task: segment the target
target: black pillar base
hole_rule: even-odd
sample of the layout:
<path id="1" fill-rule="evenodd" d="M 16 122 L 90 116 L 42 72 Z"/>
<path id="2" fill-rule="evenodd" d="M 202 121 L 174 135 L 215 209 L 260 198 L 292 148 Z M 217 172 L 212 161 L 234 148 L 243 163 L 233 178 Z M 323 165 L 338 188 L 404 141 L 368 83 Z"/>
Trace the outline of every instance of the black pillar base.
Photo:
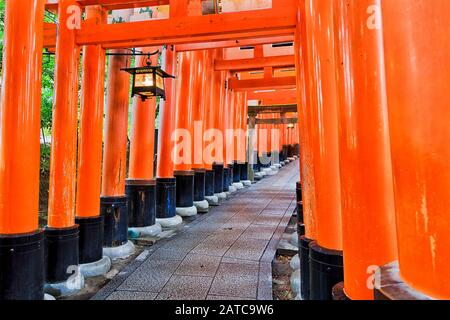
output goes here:
<path id="1" fill-rule="evenodd" d="M 248 173 L 248 162 L 244 162 L 246 163 L 242 163 L 238 166 L 240 166 L 240 180 L 243 181 L 249 180 Z"/>
<path id="2" fill-rule="evenodd" d="M 300 238 L 305 235 L 305 225 L 302 223 L 297 223 L 297 231 L 299 239 L 299 244 L 300 242 Z"/>
<path id="3" fill-rule="evenodd" d="M 194 169 L 194 201 L 201 201 L 205 200 L 206 184 L 206 170 L 204 169 Z"/>
<path id="4" fill-rule="evenodd" d="M 222 192 L 227 192 L 229 191 L 230 181 L 230 169 L 227 167 L 223 169 L 223 188 Z"/>
<path id="5" fill-rule="evenodd" d="M 283 149 L 280 149 L 278 155 L 279 153 L 279 161 L 282 162 L 285 160 L 284 154 L 283 153 Z"/>
<path id="6" fill-rule="evenodd" d="M 299 156 L 300 154 L 300 145 L 298 144 L 294 144 L 294 155 L 295 155 Z"/>
<path id="7" fill-rule="evenodd" d="M 303 300 L 310 300 L 310 273 L 309 244 L 314 240 L 309 239 L 304 236 L 300 236 L 299 243 L 299 251 L 301 282 L 301 289 L 300 293 Z"/>
<path id="8" fill-rule="evenodd" d="M 103 241 L 104 227 L 103 216 L 99 216 L 95 217 L 78 217 L 74 220 L 79 226 L 79 264 L 85 264 L 95 262 L 101 260 L 103 257 Z"/>
<path id="9" fill-rule="evenodd" d="M 260 168 L 267 168 L 271 166 L 271 161 L 270 157 L 271 157 L 270 153 L 264 152 L 262 152 L 262 153 L 258 158 Z"/>
<path id="10" fill-rule="evenodd" d="M 100 201 L 101 209 L 101 214 L 104 219 L 104 230 L 103 247 L 116 247 L 125 244 L 128 240 L 128 223 L 127 200 L 126 194 L 122 196 L 102 196 Z"/>
<path id="11" fill-rule="evenodd" d="M 287 159 L 289 156 L 289 145 L 283 145 L 282 147 L 283 161 Z"/>
<path id="12" fill-rule="evenodd" d="M 272 165 L 277 164 L 280 162 L 280 155 L 278 151 L 272 151 L 271 154 L 271 163 Z"/>
<path id="13" fill-rule="evenodd" d="M 176 207 L 184 208 L 193 206 L 194 196 L 194 171 L 174 171 L 174 175 L 176 179 Z"/>
<path id="14" fill-rule="evenodd" d="M 16 235 L 0 235 L 0 300 L 44 300 L 44 234 L 41 229 L 33 233 Z"/>
<path id="15" fill-rule="evenodd" d="M 215 184 L 214 174 L 214 170 L 206 170 L 205 177 L 205 196 L 213 196 L 215 192 L 214 188 Z"/>
<path id="16" fill-rule="evenodd" d="M 298 202 L 297 203 L 296 209 L 297 211 L 297 215 L 299 223 L 304 223 L 304 218 L 303 207 L 303 203 L 304 202 L 300 201 Z"/>
<path id="17" fill-rule="evenodd" d="M 229 170 L 228 185 L 231 186 L 232 186 L 234 179 L 234 164 L 228 164 L 228 166 L 227 166 Z"/>
<path id="18" fill-rule="evenodd" d="M 332 300 L 332 287 L 343 280 L 343 256 L 342 251 L 332 250 L 327 249 L 320 246 L 314 241 L 309 244 L 310 250 L 310 300 Z"/>
<path id="19" fill-rule="evenodd" d="M 294 144 L 293 146 L 292 144 L 288 146 L 288 157 L 293 157 L 295 153 L 294 148 Z"/>
<path id="20" fill-rule="evenodd" d="M 224 191 L 224 168 L 223 164 L 215 163 L 214 165 L 213 163 L 214 179 L 214 193 L 220 193 Z"/>
<path id="21" fill-rule="evenodd" d="M 71 270 L 67 269 L 71 266 L 77 266 L 79 263 L 79 228 L 77 224 L 75 226 L 67 228 L 52 228 L 46 227 L 44 232 L 45 236 L 45 244 L 44 248 L 45 256 L 45 281 L 48 283 L 57 283 L 66 281 L 72 274 Z"/>
<path id="22" fill-rule="evenodd" d="M 126 179 L 126 193 L 128 201 L 128 227 L 146 227 L 155 225 L 156 213 L 156 180 Z"/>
<path id="23" fill-rule="evenodd" d="M 296 183 L 296 198 L 297 202 L 302 201 L 302 186 L 300 181 L 299 181 L 297 182 Z"/>
<path id="24" fill-rule="evenodd" d="M 237 161 L 234 161 L 233 172 L 233 183 L 239 183 L 241 180 L 241 162 Z"/>
<path id="25" fill-rule="evenodd" d="M 176 178 L 156 178 L 156 218 L 162 219 L 175 217 L 176 213 Z"/>

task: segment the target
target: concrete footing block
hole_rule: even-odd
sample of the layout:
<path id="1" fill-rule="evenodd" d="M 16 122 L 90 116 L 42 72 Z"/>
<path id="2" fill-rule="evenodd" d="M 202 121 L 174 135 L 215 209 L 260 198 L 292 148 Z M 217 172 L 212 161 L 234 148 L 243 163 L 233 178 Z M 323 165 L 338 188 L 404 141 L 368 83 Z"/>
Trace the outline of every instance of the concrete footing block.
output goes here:
<path id="1" fill-rule="evenodd" d="M 178 215 L 182 217 L 189 217 L 197 215 L 197 209 L 195 205 L 191 207 L 177 207 L 176 210 L 177 215 Z"/>
<path id="2" fill-rule="evenodd" d="M 108 257 L 112 260 L 121 259 L 125 259 L 134 254 L 135 252 L 135 245 L 129 239 L 126 243 L 120 246 L 116 247 L 104 247 L 103 250 L 103 255 Z"/>
<path id="3" fill-rule="evenodd" d="M 214 195 L 215 196 L 205 196 L 205 200 L 207 200 L 210 206 L 218 206 L 219 204 L 219 199 L 218 197 Z"/>
<path id="4" fill-rule="evenodd" d="M 293 271 L 294 271 L 298 269 L 300 269 L 300 263 L 299 254 L 297 254 L 291 259 L 290 264 L 290 266 Z"/>
<path id="5" fill-rule="evenodd" d="M 242 183 L 244 187 L 248 187 L 252 185 L 252 182 L 249 180 L 243 180 Z"/>
<path id="6" fill-rule="evenodd" d="M 182 220 L 181 216 L 176 215 L 176 216 L 169 218 L 162 218 L 156 219 L 156 223 L 160 224 L 163 229 L 173 229 L 182 224 Z"/>
<path id="7" fill-rule="evenodd" d="M 298 247 L 299 245 L 298 238 L 299 240 L 298 233 L 296 230 L 295 232 L 291 234 L 290 239 L 290 243 L 294 246 Z"/>
<path id="8" fill-rule="evenodd" d="M 232 184 L 234 185 L 233 186 L 238 190 L 240 190 L 244 188 L 243 182 L 237 182 Z"/>
<path id="9" fill-rule="evenodd" d="M 290 278 L 290 283 L 292 291 L 294 292 L 296 296 L 300 293 L 300 269 L 296 269 L 292 274 Z"/>
<path id="10" fill-rule="evenodd" d="M 194 205 L 197 209 L 197 212 L 200 213 L 207 213 L 209 210 L 209 203 L 206 199 L 202 201 L 194 201 Z"/>
<path id="11" fill-rule="evenodd" d="M 233 185 L 231 186 L 229 186 L 229 192 L 231 193 L 235 193 L 237 190 L 237 188 Z"/>
<path id="12" fill-rule="evenodd" d="M 160 224 L 158 223 L 153 224 L 155 225 L 144 227 L 130 227 L 127 229 L 138 236 L 135 237 L 154 237 L 158 235 L 162 232 L 162 228 Z"/>
<path id="13" fill-rule="evenodd" d="M 74 273 L 66 281 L 57 283 L 46 283 L 44 286 L 44 292 L 54 297 L 66 297 L 71 296 L 77 293 L 82 289 L 83 289 L 85 284 L 85 280 L 83 274 L 79 270 L 79 266 L 76 266 L 77 269 L 72 270 Z"/>
<path id="14" fill-rule="evenodd" d="M 111 268 L 111 263 L 112 265 L 111 259 L 107 256 L 103 256 L 103 258 L 97 261 L 91 263 L 81 264 L 79 265 L 80 269 L 80 273 L 86 278 L 94 277 L 106 274 Z"/>
<path id="15" fill-rule="evenodd" d="M 219 200 L 219 201 L 224 200 L 228 197 L 227 196 L 226 192 L 222 192 L 220 193 L 216 193 L 215 196 L 217 196 Z"/>

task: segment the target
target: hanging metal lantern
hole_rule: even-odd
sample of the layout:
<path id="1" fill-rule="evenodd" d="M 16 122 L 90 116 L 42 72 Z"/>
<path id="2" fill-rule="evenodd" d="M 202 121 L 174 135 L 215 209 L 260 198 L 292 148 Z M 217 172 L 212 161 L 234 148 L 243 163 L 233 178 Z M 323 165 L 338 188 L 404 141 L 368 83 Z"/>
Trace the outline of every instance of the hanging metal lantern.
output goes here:
<path id="1" fill-rule="evenodd" d="M 151 66 L 148 60 L 147 66 L 131 68 L 126 68 L 121 70 L 128 72 L 133 76 L 132 83 L 132 96 L 136 95 L 141 97 L 144 102 L 148 98 L 155 97 L 159 96 L 165 100 L 165 78 L 175 78 L 175 77 L 167 73 L 159 66 Z"/>

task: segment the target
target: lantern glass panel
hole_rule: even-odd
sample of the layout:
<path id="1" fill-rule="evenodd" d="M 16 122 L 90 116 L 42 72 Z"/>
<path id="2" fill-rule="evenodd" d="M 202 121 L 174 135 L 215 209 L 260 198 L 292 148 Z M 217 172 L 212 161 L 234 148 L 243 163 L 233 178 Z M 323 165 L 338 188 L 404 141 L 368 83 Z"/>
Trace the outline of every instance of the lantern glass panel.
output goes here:
<path id="1" fill-rule="evenodd" d="M 153 74 L 151 73 L 147 73 L 145 74 L 136 74 L 135 77 L 135 87 L 141 88 L 144 87 L 153 87 L 154 85 L 153 78 Z"/>
<path id="2" fill-rule="evenodd" d="M 159 88 L 159 89 L 164 91 L 164 79 L 161 75 L 157 73 L 156 76 L 156 87 Z"/>

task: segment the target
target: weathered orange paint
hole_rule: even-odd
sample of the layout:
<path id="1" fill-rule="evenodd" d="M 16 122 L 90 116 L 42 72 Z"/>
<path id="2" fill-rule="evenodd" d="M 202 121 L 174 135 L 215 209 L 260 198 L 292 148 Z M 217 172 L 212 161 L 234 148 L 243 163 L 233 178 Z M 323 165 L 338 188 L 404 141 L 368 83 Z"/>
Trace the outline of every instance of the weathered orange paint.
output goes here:
<path id="1" fill-rule="evenodd" d="M 156 98 L 152 97 L 144 101 L 139 97 L 133 97 L 132 114 L 132 129 L 130 143 L 129 170 L 128 175 L 130 179 L 143 179 L 148 180 L 154 178 L 154 150 L 155 128 Z M 147 56 L 137 56 L 135 66 L 146 66 L 148 58 Z M 141 48 L 140 52 L 147 53 L 152 53 L 161 49 L 158 47 L 151 47 L 149 48 Z M 151 65 L 154 66 L 158 65 L 158 54 L 150 56 Z"/>
<path id="2" fill-rule="evenodd" d="M 229 79 L 229 88 L 233 90 L 240 91 L 245 91 L 254 90 L 252 91 L 279 89 L 288 89 L 295 88 L 296 84 L 296 78 L 293 76 L 288 76 L 284 77 L 269 77 L 257 79 L 240 80 L 234 77 Z"/>
<path id="3" fill-rule="evenodd" d="M 316 200 L 313 153 L 311 111 L 314 104 L 314 95 L 312 92 L 314 82 L 313 75 L 309 66 L 308 51 L 308 40 L 306 26 L 306 13 L 305 0 L 300 0 L 297 14 L 298 20 L 294 43 L 295 47 L 297 90 L 297 105 L 300 133 L 300 170 L 302 190 L 303 214 L 305 229 L 305 237 L 309 239 L 317 239 L 317 229 L 315 216 L 316 208 Z"/>
<path id="4" fill-rule="evenodd" d="M 125 23 L 120 25 L 116 24 L 109 24 L 96 28 L 81 28 L 77 34 L 77 41 L 78 45 L 100 44 L 108 48 L 120 48 L 135 47 L 158 46 L 167 43 L 176 44 L 228 40 L 232 39 L 237 40 L 261 37 L 292 35 L 296 24 L 295 8 L 297 0 L 277 0 L 277 6 L 270 9 L 256 10 L 249 12 L 236 12 L 224 14 L 175 16 L 171 15 L 170 19 L 162 19 Z M 46 34 L 46 46 L 53 46 L 54 39 Z M 149 35 L 148 30 L 153 30 Z"/>
<path id="5" fill-rule="evenodd" d="M 77 130 L 78 96 L 78 77 L 80 49 L 75 42 L 75 29 L 69 27 L 67 22 L 72 13 L 68 10 L 69 6 L 78 5 L 76 0 L 60 0 L 58 10 L 58 34 L 56 46 L 55 71 L 55 93 L 53 109 L 52 134 L 50 169 L 48 214 L 48 226 L 54 228 L 72 227 L 75 223 L 76 170 L 77 156 Z"/>
<path id="6" fill-rule="evenodd" d="M 215 70 L 218 71 L 228 70 L 233 71 L 241 71 L 256 70 L 263 69 L 268 66 L 271 67 L 292 67 L 294 64 L 294 55 L 283 55 L 281 56 L 263 57 L 259 58 L 239 59 L 215 60 Z"/>
<path id="7" fill-rule="evenodd" d="M 102 187 L 101 196 L 120 196 L 125 194 L 126 164 L 127 138 L 130 79 L 129 73 L 120 70 L 129 66 L 130 60 L 130 56 L 123 56 L 118 55 L 109 57 L 107 108 L 106 112 L 104 150 L 102 173 Z M 124 50 L 114 50 L 113 53 L 127 53 L 130 51 Z"/>
<path id="8" fill-rule="evenodd" d="M 160 121 L 158 137 L 157 178 L 169 178 L 173 177 L 173 170 L 174 166 L 172 158 L 173 148 L 173 143 L 171 139 L 172 133 L 175 127 L 176 111 L 175 97 L 174 97 L 176 81 L 171 78 L 165 78 L 166 100 L 160 102 Z M 174 75 L 176 70 L 176 51 L 169 45 L 165 51 L 165 66 L 164 70 L 169 74 Z"/>
<path id="9" fill-rule="evenodd" d="M 224 105 L 223 100 L 224 96 L 225 86 L 223 74 L 225 72 L 215 71 L 213 73 L 213 84 L 212 97 L 214 105 L 214 129 L 220 130 L 224 144 L 225 145 L 223 130 L 225 122 L 225 110 L 223 106 Z M 220 150 L 215 150 L 214 162 L 222 164 L 224 163 L 225 156 L 223 148 Z M 221 57 L 223 53 L 220 49 L 216 51 L 216 57 Z"/>
<path id="10" fill-rule="evenodd" d="M 340 0 L 334 2 L 336 51 L 337 79 L 339 94 L 339 124 L 342 208 L 344 263 L 344 281 L 345 293 L 353 300 L 374 298 L 373 291 L 367 284 L 368 277 L 373 273 L 372 266 L 380 266 L 396 260 L 397 255 L 395 227 L 395 215 L 388 125 L 382 30 L 367 28 L 367 8 L 372 5 L 379 5 L 379 0 Z"/>
<path id="11" fill-rule="evenodd" d="M 182 44 L 177 46 L 177 50 L 182 51 L 207 50 L 215 49 L 220 48 L 227 48 L 248 46 L 252 46 L 260 44 L 268 44 L 281 43 L 293 41 L 293 35 L 289 35 L 285 36 L 281 36 L 267 37 L 244 39 L 236 40 L 212 41 L 201 43 L 192 43 Z"/>
<path id="12" fill-rule="evenodd" d="M 102 165 L 103 118 L 104 106 L 104 87 L 106 58 L 104 49 L 98 46 L 87 46 L 83 48 L 83 64 L 81 96 L 80 125 L 78 143 L 78 168 L 77 183 L 76 206 L 76 216 L 81 217 L 94 217 L 100 214 L 101 171 Z M 92 23 L 106 23 L 106 12 L 99 7 L 86 7 L 86 21 L 92 21 Z"/>
<path id="13" fill-rule="evenodd" d="M 213 66 L 214 52 L 211 50 L 205 50 L 205 56 L 203 76 L 202 82 L 203 82 L 202 88 L 203 88 L 202 94 L 203 112 L 204 125 L 203 126 L 203 134 L 202 138 L 203 142 L 203 148 L 205 148 L 208 144 L 205 138 L 206 131 L 212 129 L 214 126 L 214 104 L 212 99 L 213 85 Z M 203 158 L 204 168 L 208 170 L 212 170 L 212 165 L 211 161 L 207 161 L 210 159 Z"/>
<path id="14" fill-rule="evenodd" d="M 408 0 L 389 0 L 381 2 L 386 68 L 386 76 L 395 198 L 400 273 L 403 280 L 417 290 L 437 299 L 450 299 L 450 275 L 448 268 L 450 261 L 450 239 L 449 235 L 450 225 L 449 209 L 450 205 L 450 150 L 449 146 L 450 130 L 449 122 L 450 116 L 448 85 L 450 81 L 450 40 L 449 36 L 450 2 L 445 0 L 428 1 Z"/>
<path id="15" fill-rule="evenodd" d="M 205 105 L 204 110 L 205 114 L 204 115 L 205 123 L 204 127 L 205 133 L 215 128 L 215 119 L 217 107 L 215 103 L 215 81 L 213 63 L 215 56 L 217 56 L 217 50 L 206 50 L 206 56 L 204 78 L 205 84 L 203 93 Z M 205 168 L 211 171 L 212 167 L 211 161 L 216 159 L 204 159 L 205 163 Z M 205 148 L 215 142 L 211 141 L 205 139 Z"/>
<path id="16" fill-rule="evenodd" d="M 43 34 L 44 0 L 23 0 L 21 1 L 7 1 L 5 9 L 5 20 L 1 95 L 0 116 L 0 234 L 16 234 L 32 232 L 38 230 L 38 223 L 40 147 L 40 106 Z"/>
<path id="17" fill-rule="evenodd" d="M 192 156 L 191 143 L 182 140 L 187 137 L 182 133 L 190 134 L 190 131 L 193 124 L 193 115 L 190 97 L 192 89 L 192 78 L 193 74 L 192 69 L 193 65 L 192 61 L 193 57 L 193 52 L 184 52 L 178 54 L 178 66 L 176 92 L 176 130 L 181 134 L 178 136 L 173 135 L 173 138 L 177 137 L 177 141 L 175 141 L 175 157 L 179 160 L 175 164 L 174 169 L 178 171 L 186 171 L 191 169 L 191 162 Z M 188 161 L 180 161 L 185 158 Z M 185 155 L 187 151 L 189 156 Z M 178 146 L 182 146 L 182 148 L 178 148 Z"/>
<path id="18" fill-rule="evenodd" d="M 240 100 L 241 105 L 240 118 L 240 129 L 242 130 L 242 134 L 240 142 L 241 146 L 240 150 L 240 154 L 238 158 L 239 161 L 243 162 L 247 162 L 247 155 L 248 141 L 247 143 L 248 135 L 247 131 L 248 115 L 248 96 L 247 92 L 242 92 L 240 93 L 236 93 L 241 97 Z"/>
<path id="19" fill-rule="evenodd" d="M 192 162 L 191 169 L 204 169 L 205 167 L 203 161 L 203 153 L 204 145 L 203 134 L 205 123 L 205 112 L 206 104 L 204 92 L 204 87 L 206 82 L 205 77 L 205 68 L 206 52 L 202 51 L 196 51 L 191 53 L 192 55 L 192 87 L 189 96 L 191 103 L 193 122 L 190 129 L 192 140 L 191 139 L 192 157 Z"/>
<path id="20" fill-rule="evenodd" d="M 309 67 L 313 87 L 310 93 L 315 96 L 312 101 L 311 110 L 313 151 L 316 201 L 316 210 L 315 215 L 317 230 L 317 240 L 319 245 L 327 249 L 342 250 L 341 198 L 340 191 L 337 110 L 337 94 L 335 73 L 336 67 L 334 53 L 333 26 L 333 0 L 306 0 L 306 21 Z"/>

